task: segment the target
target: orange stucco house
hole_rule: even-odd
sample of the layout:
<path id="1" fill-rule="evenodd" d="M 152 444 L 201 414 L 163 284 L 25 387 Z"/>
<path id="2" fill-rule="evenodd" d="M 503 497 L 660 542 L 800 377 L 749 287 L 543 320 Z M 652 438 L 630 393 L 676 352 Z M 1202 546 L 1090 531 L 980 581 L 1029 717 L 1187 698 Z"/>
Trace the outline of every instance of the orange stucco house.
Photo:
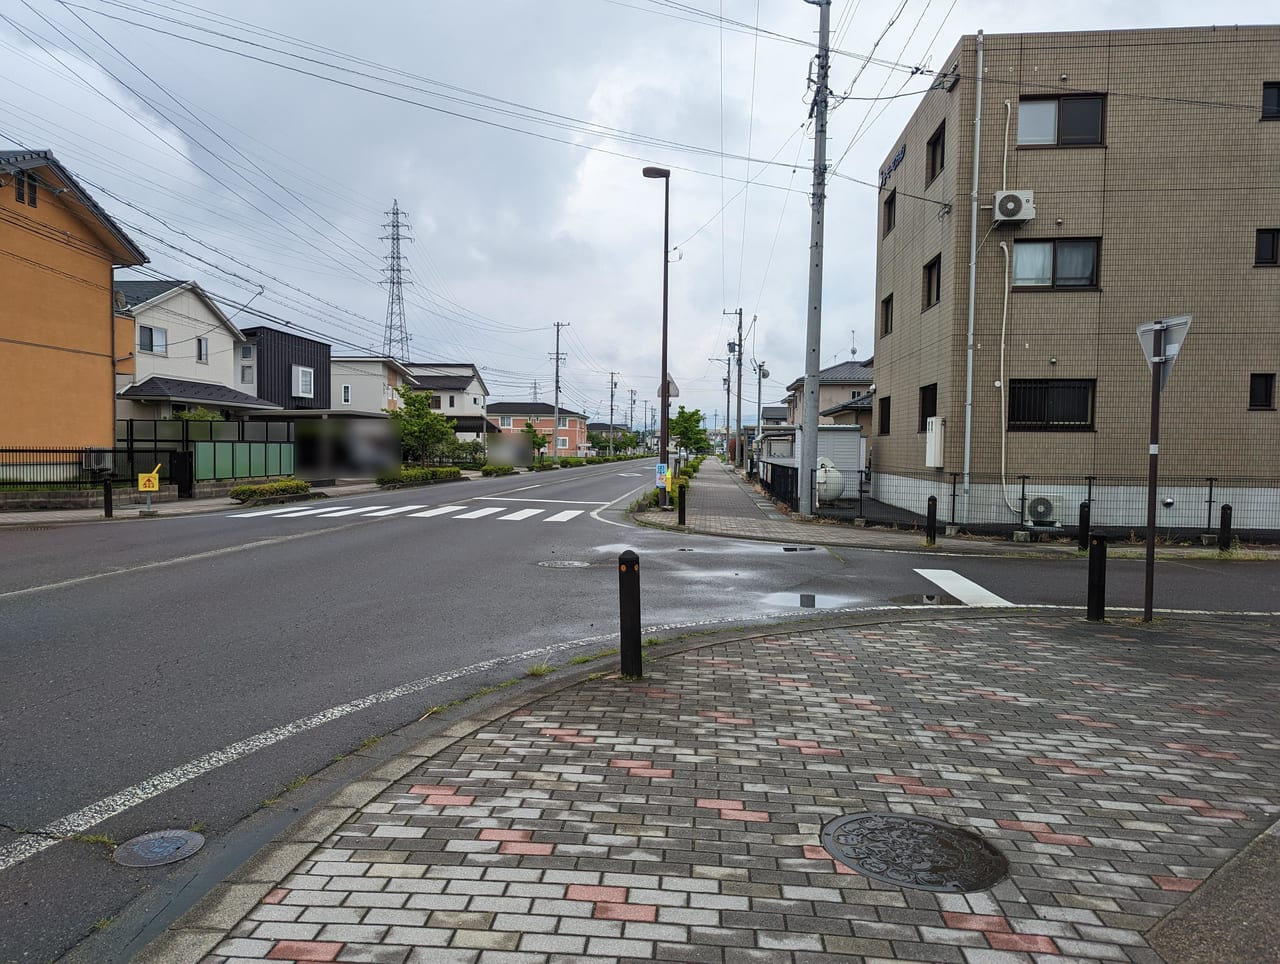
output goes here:
<path id="1" fill-rule="evenodd" d="M 132 364 L 133 318 L 116 310 L 113 298 L 113 268 L 145 264 L 146 256 L 49 151 L 0 151 L 0 338 L 0 447 L 109 447 L 113 446 L 116 373 L 126 373 Z"/>

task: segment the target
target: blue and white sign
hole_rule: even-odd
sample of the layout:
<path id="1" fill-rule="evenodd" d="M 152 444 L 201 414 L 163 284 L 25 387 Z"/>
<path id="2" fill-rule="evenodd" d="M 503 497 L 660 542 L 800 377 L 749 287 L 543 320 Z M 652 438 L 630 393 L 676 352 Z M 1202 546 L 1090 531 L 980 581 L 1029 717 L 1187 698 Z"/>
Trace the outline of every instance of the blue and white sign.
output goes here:
<path id="1" fill-rule="evenodd" d="M 885 186 L 891 176 L 904 160 L 906 147 L 905 142 L 900 148 L 887 167 L 879 172 L 880 178 L 880 187 Z"/>
<path id="2" fill-rule="evenodd" d="M 666 479 L 668 471 L 668 466 L 664 463 L 658 463 L 656 467 L 656 487 L 666 489 Z"/>

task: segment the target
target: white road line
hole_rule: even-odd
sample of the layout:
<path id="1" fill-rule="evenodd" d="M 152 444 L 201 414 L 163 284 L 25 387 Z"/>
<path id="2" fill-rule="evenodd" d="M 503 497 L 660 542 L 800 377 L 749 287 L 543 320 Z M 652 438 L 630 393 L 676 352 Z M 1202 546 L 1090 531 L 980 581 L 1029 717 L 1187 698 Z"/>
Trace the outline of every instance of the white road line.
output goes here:
<path id="1" fill-rule="evenodd" d="M 419 509 L 425 509 L 426 505 L 408 505 L 385 509 L 381 511 L 373 511 L 365 513 L 367 517 L 386 517 Z"/>
<path id="2" fill-rule="evenodd" d="M 529 508 L 531 509 L 523 509 L 501 517 L 498 521 L 520 521 L 541 513 L 546 510 Z"/>
<path id="3" fill-rule="evenodd" d="M 344 509 L 324 513 L 319 517 L 324 518 L 333 518 L 357 515 L 372 510 L 385 508 L 385 506 L 375 505 Z"/>
<path id="4" fill-rule="evenodd" d="M 554 499 L 519 499 L 504 497 L 498 497 L 478 496 L 476 500 L 518 502 L 525 503 L 555 504 L 562 505 L 582 505 L 605 506 L 611 503 L 597 501 L 585 501 Z"/>
<path id="5" fill-rule="evenodd" d="M 969 606 L 992 607 L 1010 607 L 1015 605 L 955 572 L 950 570 L 930 569 L 914 569 L 915 572 L 936 585 L 945 592 Z"/>
<path id="6" fill-rule="evenodd" d="M 310 508 L 297 511 L 292 511 L 278 515 L 277 518 L 291 518 L 316 515 L 347 507 L 346 506 L 327 506 L 319 508 Z"/>
<path id="7" fill-rule="evenodd" d="M 287 506 L 268 509 L 263 509 L 245 513 L 238 513 L 229 515 L 228 517 L 235 518 L 251 518 L 263 516 L 277 515 L 282 513 L 291 512 L 296 510 L 296 506 Z"/>
<path id="8" fill-rule="evenodd" d="M 462 510 L 466 506 L 456 505 L 446 505 L 437 507 L 421 512 L 414 513 L 408 517 L 417 518 L 427 518 L 445 514 Z"/>
<path id="9" fill-rule="evenodd" d="M 581 514 L 583 510 L 566 510 L 548 517 L 544 522 L 554 523 L 565 522 L 570 520 Z"/>
<path id="10" fill-rule="evenodd" d="M 486 507 L 461 514 L 454 517 L 454 519 L 478 519 L 490 515 L 505 511 L 500 507 Z"/>

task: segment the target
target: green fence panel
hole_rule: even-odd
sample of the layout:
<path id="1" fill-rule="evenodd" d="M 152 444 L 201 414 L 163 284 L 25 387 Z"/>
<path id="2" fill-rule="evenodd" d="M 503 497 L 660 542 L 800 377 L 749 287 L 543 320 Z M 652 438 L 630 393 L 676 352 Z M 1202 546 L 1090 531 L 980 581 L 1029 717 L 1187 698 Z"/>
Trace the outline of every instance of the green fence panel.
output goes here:
<path id="1" fill-rule="evenodd" d="M 281 457 L 280 474 L 285 475 L 293 475 L 295 470 L 294 465 L 295 448 L 293 443 L 287 443 L 280 446 Z"/>
<path id="2" fill-rule="evenodd" d="M 250 443 L 237 442 L 232 445 L 233 451 L 234 473 L 233 479 L 246 478 L 250 476 Z"/>
<path id="3" fill-rule="evenodd" d="M 208 481 L 216 479 L 216 473 L 214 451 L 215 443 L 205 441 L 195 443 L 194 447 L 195 457 L 195 477 L 197 481 Z"/>
<path id="4" fill-rule="evenodd" d="M 219 480 L 232 478 L 232 455 L 229 443 L 221 442 L 215 442 L 215 478 Z"/>
<path id="5" fill-rule="evenodd" d="M 250 445 L 250 472 L 252 477 L 262 477 L 266 475 L 266 443 L 256 442 L 245 443 Z"/>

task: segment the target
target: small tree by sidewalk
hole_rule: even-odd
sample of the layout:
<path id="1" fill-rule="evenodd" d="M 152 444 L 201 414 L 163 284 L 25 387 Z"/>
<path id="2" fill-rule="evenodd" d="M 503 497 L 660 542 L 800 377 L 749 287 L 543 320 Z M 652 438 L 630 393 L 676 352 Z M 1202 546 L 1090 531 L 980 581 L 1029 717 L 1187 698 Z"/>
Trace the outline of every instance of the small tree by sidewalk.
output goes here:
<path id="1" fill-rule="evenodd" d="M 543 435 L 531 421 L 526 421 L 522 431 L 524 435 L 528 438 L 531 449 L 538 457 L 541 462 L 543 452 L 549 443 L 549 436 Z"/>
<path id="2" fill-rule="evenodd" d="M 404 461 L 424 465 L 429 461 L 441 461 L 449 454 L 456 439 L 455 432 L 456 421 L 446 418 L 432 408 L 431 403 L 433 395 L 432 391 L 418 392 L 402 384 L 396 388 L 401 403 L 397 408 L 384 410 L 399 430 Z"/>

